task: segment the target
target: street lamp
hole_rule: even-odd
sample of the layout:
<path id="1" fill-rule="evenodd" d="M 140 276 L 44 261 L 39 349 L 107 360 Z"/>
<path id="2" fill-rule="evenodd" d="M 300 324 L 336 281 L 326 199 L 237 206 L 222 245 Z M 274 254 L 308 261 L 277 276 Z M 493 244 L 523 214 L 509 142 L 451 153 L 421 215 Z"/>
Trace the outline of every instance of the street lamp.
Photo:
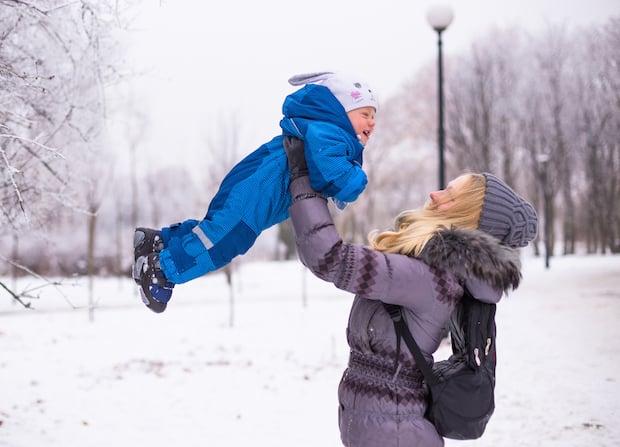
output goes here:
<path id="1" fill-rule="evenodd" d="M 443 97 L 443 74 L 442 51 L 442 32 L 449 26 L 453 19 L 454 15 L 450 6 L 441 4 L 430 7 L 427 13 L 427 20 L 431 27 L 437 32 L 438 38 L 438 138 L 439 160 L 439 190 L 445 187 L 444 148 L 445 142 L 444 128 Z"/>

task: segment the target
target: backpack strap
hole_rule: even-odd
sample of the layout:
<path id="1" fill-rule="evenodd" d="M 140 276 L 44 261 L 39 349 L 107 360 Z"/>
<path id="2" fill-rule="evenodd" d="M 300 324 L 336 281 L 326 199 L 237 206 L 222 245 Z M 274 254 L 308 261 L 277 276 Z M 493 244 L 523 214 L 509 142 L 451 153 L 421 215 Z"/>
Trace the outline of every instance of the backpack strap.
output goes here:
<path id="1" fill-rule="evenodd" d="M 418 345 L 412 335 L 408 327 L 403 314 L 402 306 L 388 303 L 383 303 L 384 307 L 392 319 L 397 337 L 397 362 L 399 355 L 400 339 L 402 338 L 412 354 L 417 365 L 421 371 L 425 379 L 428 384 L 433 384 L 438 382 L 438 378 L 433 372 L 431 367 L 424 357 Z"/>

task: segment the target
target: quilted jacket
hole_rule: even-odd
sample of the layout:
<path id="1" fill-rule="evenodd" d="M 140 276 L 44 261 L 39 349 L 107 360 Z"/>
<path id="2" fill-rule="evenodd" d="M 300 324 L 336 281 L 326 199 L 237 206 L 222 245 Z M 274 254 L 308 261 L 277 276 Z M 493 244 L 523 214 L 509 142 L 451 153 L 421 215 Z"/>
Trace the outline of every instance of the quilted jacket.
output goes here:
<path id="1" fill-rule="evenodd" d="M 240 161 L 224 178 L 216 194 L 212 199 L 205 216 L 201 221 L 191 219 L 162 228 L 165 249 L 160 254 L 160 265 L 167 279 L 176 284 L 183 283 L 225 266 L 236 256 L 245 253 L 253 244 L 262 231 L 288 218 L 290 199 L 288 192 L 289 178 L 287 159 L 283 146 L 283 135 L 292 135 L 304 140 L 306 156 L 314 188 L 342 203 L 353 202 L 365 188 L 367 179 L 362 167 L 362 146 L 343 107 L 333 94 L 324 86 L 310 84 L 287 96 L 283 104 L 282 135 L 273 138 Z"/>
<path id="2" fill-rule="evenodd" d="M 343 242 L 335 227 L 325 200 L 314 195 L 306 176 L 291 182 L 291 196 L 301 198 L 288 209 L 294 225 L 300 259 L 316 276 L 332 283 L 338 288 L 355 294 L 348 323 L 347 338 L 350 349 L 349 363 L 339 386 L 339 423 L 342 442 L 346 447 L 438 447 L 445 444 L 432 424 L 424 418 L 427 391 L 421 374 L 408 350 L 400 348 L 400 356 L 396 360 L 396 337 L 392 321 L 381 303 L 386 302 L 404 306 L 407 323 L 423 354 L 430 362 L 441 341 L 443 331 L 455 306 L 462 297 L 464 284 L 478 300 L 497 303 L 503 293 L 518 286 L 521 277 L 519 255 L 516 250 L 503 245 L 487 234 L 476 230 L 444 230 L 437 233 L 427 244 L 419 258 L 396 254 L 387 254 L 362 246 Z"/>

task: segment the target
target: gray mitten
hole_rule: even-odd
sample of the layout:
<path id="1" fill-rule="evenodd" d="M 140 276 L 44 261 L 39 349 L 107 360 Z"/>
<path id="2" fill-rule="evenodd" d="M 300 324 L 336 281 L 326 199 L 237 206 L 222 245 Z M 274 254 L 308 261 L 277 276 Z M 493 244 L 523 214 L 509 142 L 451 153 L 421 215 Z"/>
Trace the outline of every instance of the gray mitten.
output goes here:
<path id="1" fill-rule="evenodd" d="M 300 177 L 307 176 L 309 175 L 309 173 L 306 161 L 304 149 L 304 142 L 296 137 L 290 136 L 285 136 L 283 143 L 285 151 L 287 156 L 290 173 L 290 182 Z"/>

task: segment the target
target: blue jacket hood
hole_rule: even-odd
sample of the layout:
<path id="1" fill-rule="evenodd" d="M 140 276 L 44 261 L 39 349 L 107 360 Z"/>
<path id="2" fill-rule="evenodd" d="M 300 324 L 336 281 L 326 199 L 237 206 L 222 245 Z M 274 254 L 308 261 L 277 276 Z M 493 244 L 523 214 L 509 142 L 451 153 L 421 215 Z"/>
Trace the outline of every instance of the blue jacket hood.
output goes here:
<path id="1" fill-rule="evenodd" d="M 287 96 L 283 104 L 282 109 L 284 117 L 281 121 L 280 125 L 284 132 L 284 134 L 296 136 L 303 139 L 306 133 L 306 129 L 309 122 L 318 121 L 328 122 L 342 129 L 346 132 L 350 134 L 353 139 L 357 140 L 354 129 L 344 108 L 328 88 L 320 85 L 313 84 L 309 84 Z M 293 118 L 294 123 L 290 122 Z"/>

